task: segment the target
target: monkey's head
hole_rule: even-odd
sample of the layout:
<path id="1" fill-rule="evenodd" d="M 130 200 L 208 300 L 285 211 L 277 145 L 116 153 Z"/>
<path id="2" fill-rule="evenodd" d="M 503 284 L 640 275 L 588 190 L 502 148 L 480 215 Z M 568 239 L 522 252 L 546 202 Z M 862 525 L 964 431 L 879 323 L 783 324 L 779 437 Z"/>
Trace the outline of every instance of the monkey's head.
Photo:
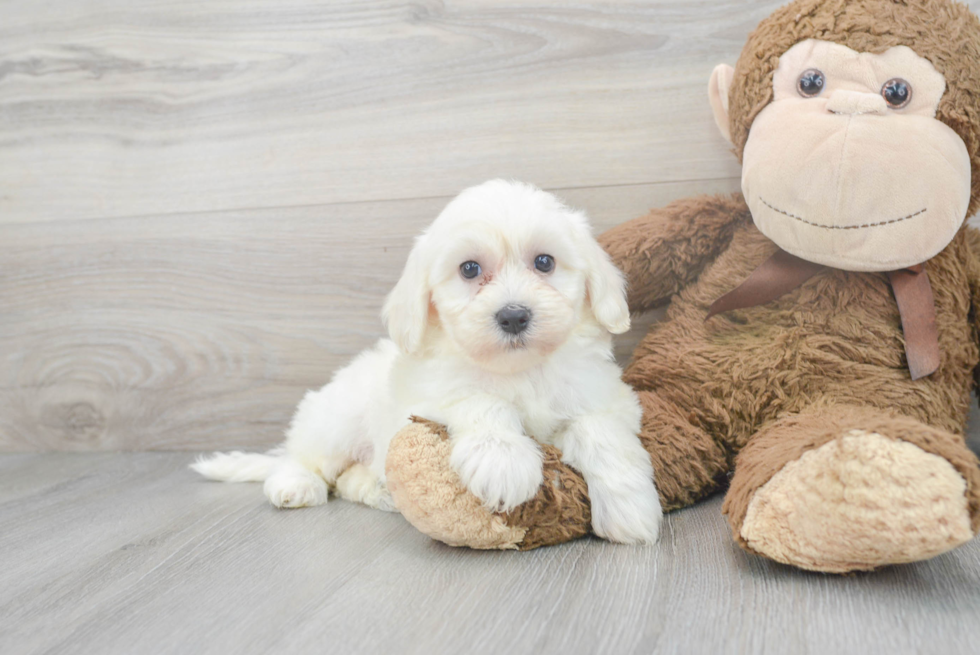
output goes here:
<path id="1" fill-rule="evenodd" d="M 742 189 L 758 229 L 783 249 L 808 261 L 857 272 L 895 270 L 923 262 L 943 250 L 980 203 L 980 19 L 963 5 L 947 0 L 796 0 L 765 19 L 750 37 L 735 67 L 719 65 L 713 73 L 708 91 L 717 124 L 743 163 Z"/>

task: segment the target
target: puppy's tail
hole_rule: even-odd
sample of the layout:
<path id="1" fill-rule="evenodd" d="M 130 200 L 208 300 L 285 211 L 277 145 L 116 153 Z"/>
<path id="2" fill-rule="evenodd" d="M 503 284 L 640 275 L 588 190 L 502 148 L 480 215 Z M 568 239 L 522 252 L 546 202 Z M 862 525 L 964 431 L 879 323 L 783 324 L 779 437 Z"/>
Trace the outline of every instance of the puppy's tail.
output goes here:
<path id="1" fill-rule="evenodd" d="M 226 453 L 215 453 L 210 456 L 200 457 L 189 467 L 208 479 L 229 482 L 261 482 L 266 480 L 269 476 L 273 467 L 277 464 L 285 453 L 284 448 L 276 448 L 264 454 L 258 453 L 246 453 L 238 451 Z"/>

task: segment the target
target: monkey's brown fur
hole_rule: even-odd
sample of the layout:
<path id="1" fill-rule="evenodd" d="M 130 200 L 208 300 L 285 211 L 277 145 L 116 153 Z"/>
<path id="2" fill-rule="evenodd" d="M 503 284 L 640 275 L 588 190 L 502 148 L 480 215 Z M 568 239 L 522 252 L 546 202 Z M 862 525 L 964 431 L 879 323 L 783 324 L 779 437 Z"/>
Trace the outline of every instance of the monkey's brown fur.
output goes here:
<path id="1" fill-rule="evenodd" d="M 637 292 L 630 294 L 630 307 L 639 310 L 655 306 L 678 291 L 664 321 L 654 327 L 637 349 L 624 377 L 638 390 L 645 410 L 644 440 L 653 457 L 660 490 L 668 507 L 684 506 L 717 488 L 719 476 L 731 469 L 737 455 L 759 431 L 814 407 L 833 408 L 831 423 L 872 431 L 888 419 L 903 415 L 919 422 L 925 435 L 937 428 L 949 435 L 924 449 L 969 466 L 957 466 L 969 483 L 973 529 L 980 528 L 980 470 L 962 438 L 970 400 L 971 375 L 980 358 L 974 309 L 980 287 L 980 262 L 965 228 L 939 256 L 925 264 L 935 293 L 942 359 L 939 372 L 913 383 L 906 368 L 898 310 L 885 275 L 828 270 L 783 297 L 764 306 L 735 311 L 704 321 L 708 306 L 775 252 L 776 247 L 753 226 L 740 197 L 694 199 L 682 201 L 607 232 L 601 239 L 617 263 L 634 262 L 669 242 L 673 260 L 703 261 L 703 251 L 689 255 L 674 226 L 694 232 L 725 250 L 703 270 L 697 283 L 678 290 L 664 270 L 654 279 L 638 279 Z M 737 465 L 725 509 L 734 517 L 744 513 L 739 491 L 743 469 Z M 815 447 L 827 439 L 806 433 L 802 441 L 787 448 Z M 862 409 L 869 407 L 880 410 L 872 421 Z M 786 461 L 771 461 L 770 477 Z M 727 225 L 720 219 L 725 216 L 735 219 Z"/>
<path id="2" fill-rule="evenodd" d="M 850 433 L 914 445 L 923 461 L 947 462 L 951 477 L 964 482 L 961 501 L 969 532 L 980 532 L 980 466 L 963 439 L 975 369 L 980 361 L 980 233 L 964 227 L 940 254 L 925 264 L 934 293 L 942 359 L 938 372 L 913 382 L 907 369 L 899 313 L 886 275 L 828 269 L 774 302 L 705 319 L 710 304 L 739 283 L 776 251 L 776 245 L 756 229 L 741 195 L 684 199 L 609 231 L 599 239 L 628 279 L 630 311 L 641 312 L 670 303 L 666 319 L 654 326 L 636 350 L 624 377 L 638 392 L 645 413 L 641 438 L 652 459 L 664 509 L 683 508 L 729 483 L 724 508 L 738 543 L 752 551 L 741 530 L 755 494 L 792 462 Z M 753 119 L 772 99 L 772 76 L 782 52 L 808 37 L 832 41 L 859 51 L 879 53 L 894 45 L 907 45 L 932 62 L 948 83 L 936 117 L 956 131 L 966 144 L 972 167 L 971 215 L 980 204 L 980 21 L 966 7 L 944 0 L 798 0 L 772 14 L 752 33 L 736 67 L 729 100 L 731 135 L 739 157 Z M 579 534 L 588 516 L 584 481 L 553 456 L 546 466 L 549 489 L 504 519 L 535 538 L 486 546 L 524 548 L 562 541 Z M 424 481 L 427 467 L 449 467 L 446 459 L 403 466 L 397 438 L 389 454 L 388 479 L 396 486 L 415 475 Z M 869 568 L 888 562 L 846 558 L 840 560 L 801 557 L 783 560 L 809 569 L 839 571 Z M 964 541 L 951 531 L 947 543 L 897 561 L 930 556 Z M 945 520 L 921 527 L 923 533 L 946 530 Z M 396 504 L 411 505 L 412 497 L 395 493 Z M 881 539 L 917 539 L 882 532 Z M 468 517 L 445 516 L 456 527 Z"/>

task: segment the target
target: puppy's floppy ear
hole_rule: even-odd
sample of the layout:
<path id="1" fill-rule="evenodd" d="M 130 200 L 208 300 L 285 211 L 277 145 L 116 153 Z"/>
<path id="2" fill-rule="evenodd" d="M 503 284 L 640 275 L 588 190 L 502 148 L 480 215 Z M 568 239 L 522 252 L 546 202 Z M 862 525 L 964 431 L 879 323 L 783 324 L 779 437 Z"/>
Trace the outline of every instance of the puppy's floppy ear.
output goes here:
<path id="1" fill-rule="evenodd" d="M 428 278 L 428 268 L 424 253 L 425 235 L 417 238 L 399 281 L 387 297 L 382 312 L 383 320 L 391 338 L 404 352 L 411 354 L 416 353 L 421 347 L 428 320 L 430 293 Z"/>
<path id="2" fill-rule="evenodd" d="M 593 313 L 600 324 L 613 334 L 622 334 L 630 329 L 630 318 L 626 294 L 626 281 L 622 273 L 612 262 L 610 257 L 592 236 L 587 227 L 583 245 L 588 265 L 586 285 Z"/>

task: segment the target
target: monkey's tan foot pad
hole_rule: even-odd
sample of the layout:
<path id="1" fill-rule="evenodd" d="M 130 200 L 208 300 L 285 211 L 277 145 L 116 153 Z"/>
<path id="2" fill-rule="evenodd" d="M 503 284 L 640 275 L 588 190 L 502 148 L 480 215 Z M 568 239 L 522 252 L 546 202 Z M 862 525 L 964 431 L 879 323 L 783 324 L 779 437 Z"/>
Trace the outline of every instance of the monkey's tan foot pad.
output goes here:
<path id="1" fill-rule="evenodd" d="M 396 507 L 412 525 L 432 538 L 452 546 L 463 546 L 478 549 L 529 549 L 571 540 L 589 533 L 591 517 L 586 485 L 580 474 L 561 463 L 559 451 L 545 446 L 544 483 L 536 497 L 507 514 L 494 513 L 485 508 L 479 499 L 464 487 L 450 465 L 451 444 L 444 426 L 413 417 L 413 423 L 401 430 L 391 442 L 386 462 L 387 486 Z"/>
<path id="2" fill-rule="evenodd" d="M 754 494 L 739 533 L 752 549 L 775 560 L 810 570 L 839 573 L 927 559 L 952 549 L 972 538 L 966 493 L 966 482 L 948 461 L 907 442 L 890 439 L 877 433 L 855 430 L 788 463 Z"/>

